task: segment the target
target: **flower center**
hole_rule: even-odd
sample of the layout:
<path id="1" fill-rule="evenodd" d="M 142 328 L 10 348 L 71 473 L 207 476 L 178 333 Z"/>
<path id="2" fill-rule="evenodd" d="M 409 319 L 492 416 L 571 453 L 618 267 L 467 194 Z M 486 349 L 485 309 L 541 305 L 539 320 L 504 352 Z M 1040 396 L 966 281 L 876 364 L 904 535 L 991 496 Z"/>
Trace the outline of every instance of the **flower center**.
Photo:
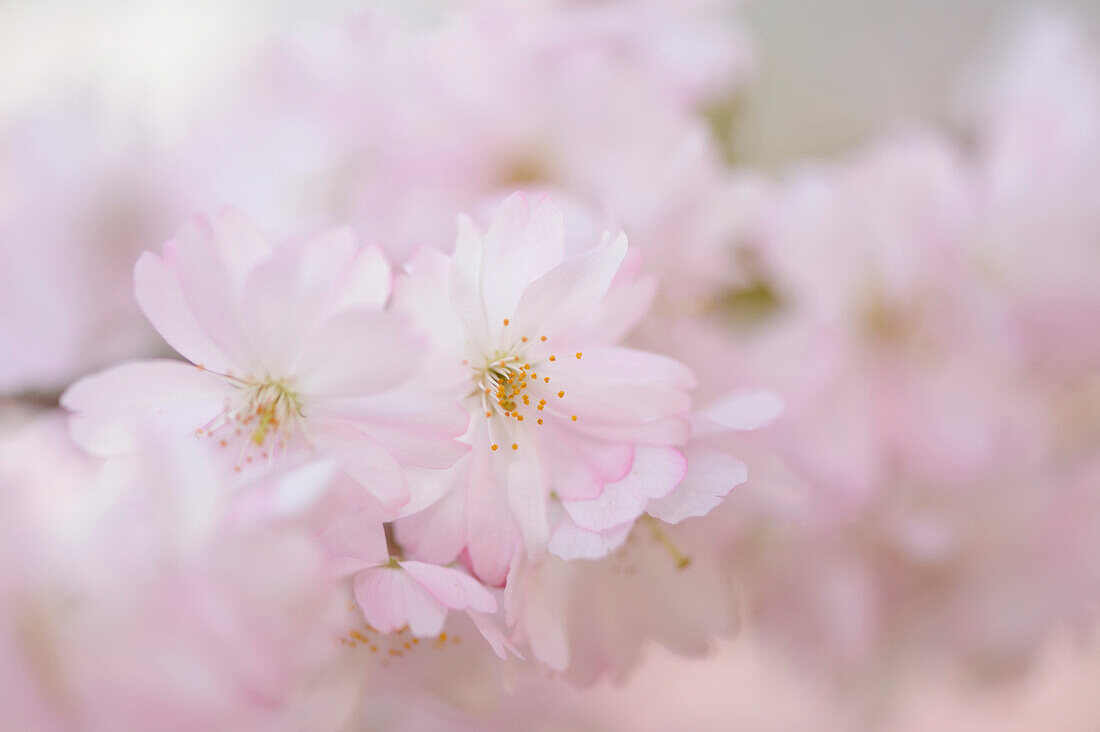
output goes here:
<path id="1" fill-rule="evenodd" d="M 285 380 L 268 378 L 264 380 L 232 379 L 240 388 L 235 398 L 228 399 L 222 410 L 209 422 L 197 430 L 195 434 L 219 439 L 219 445 L 227 448 L 231 442 L 239 449 L 234 468 L 239 470 L 247 463 L 253 463 L 257 452 L 263 459 L 271 459 L 297 441 L 306 441 L 299 397 Z"/>
<path id="2" fill-rule="evenodd" d="M 547 419 L 561 419 L 562 415 L 556 412 L 545 412 L 549 398 L 564 399 L 565 391 L 551 386 L 551 374 L 543 372 L 552 370 L 558 356 L 552 354 L 537 360 L 534 366 L 525 356 L 525 352 L 532 343 L 532 339 L 523 336 L 511 351 L 501 350 L 486 358 L 484 367 L 474 369 L 473 379 L 476 387 L 473 395 L 479 397 L 488 424 L 491 451 L 497 451 L 501 444 L 509 445 L 514 450 L 519 450 L 519 441 L 510 428 L 509 419 L 520 424 L 530 419 L 537 427 L 542 427 Z M 576 415 L 566 415 L 567 419 L 575 423 L 578 419 Z M 543 335 L 537 341 L 544 344 L 548 339 Z M 581 359 L 583 353 L 577 352 L 574 358 Z M 510 323 L 506 318 L 503 326 L 508 327 Z M 503 423 L 493 417 L 503 417 Z"/>
<path id="3" fill-rule="evenodd" d="M 481 372 L 477 385 L 482 394 L 482 400 L 488 416 L 494 411 L 502 412 L 505 417 L 514 417 L 522 422 L 522 416 L 519 412 L 520 401 L 529 405 L 529 396 L 523 393 L 529 388 L 532 375 L 530 363 L 521 363 L 517 355 L 508 355 L 490 362 Z"/>

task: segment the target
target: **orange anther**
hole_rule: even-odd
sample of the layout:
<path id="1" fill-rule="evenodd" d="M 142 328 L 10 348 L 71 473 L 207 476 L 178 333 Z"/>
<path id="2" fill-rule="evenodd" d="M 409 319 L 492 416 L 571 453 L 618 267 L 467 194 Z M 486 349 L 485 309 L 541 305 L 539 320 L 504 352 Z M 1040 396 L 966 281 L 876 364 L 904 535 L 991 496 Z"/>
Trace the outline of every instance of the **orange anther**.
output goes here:
<path id="1" fill-rule="evenodd" d="M 577 359 L 581 359 L 582 355 L 582 352 L 577 352 L 575 355 Z"/>
<path id="2" fill-rule="evenodd" d="M 540 341 L 545 342 L 547 339 L 547 337 L 545 336 L 541 336 L 540 339 Z"/>
<path id="3" fill-rule="evenodd" d="M 556 361 L 556 356 L 554 355 L 550 355 L 549 357 L 549 361 L 552 362 Z"/>
<path id="4" fill-rule="evenodd" d="M 526 343 L 528 340 L 529 339 L 525 336 L 521 337 L 521 342 L 522 342 Z"/>
<path id="5" fill-rule="evenodd" d="M 491 449 L 492 451 L 496 451 L 498 449 L 499 445 L 495 443 L 491 445 Z"/>
<path id="6" fill-rule="evenodd" d="M 579 418 L 575 415 L 571 415 L 571 420 L 575 422 Z"/>
<path id="7" fill-rule="evenodd" d="M 518 445 L 517 443 L 513 443 L 512 445 L 512 449 L 514 450 L 518 450 Z"/>
<path id="8" fill-rule="evenodd" d="M 508 326 L 510 322 L 508 318 L 504 318 L 503 320 L 503 324 L 504 326 Z"/>
<path id="9" fill-rule="evenodd" d="M 538 418 L 537 420 L 537 424 L 540 425 L 544 424 L 543 423 L 543 419 L 542 418 Z"/>
<path id="10" fill-rule="evenodd" d="M 557 396 L 560 398 L 563 398 L 565 394 L 564 390 L 557 392 Z"/>

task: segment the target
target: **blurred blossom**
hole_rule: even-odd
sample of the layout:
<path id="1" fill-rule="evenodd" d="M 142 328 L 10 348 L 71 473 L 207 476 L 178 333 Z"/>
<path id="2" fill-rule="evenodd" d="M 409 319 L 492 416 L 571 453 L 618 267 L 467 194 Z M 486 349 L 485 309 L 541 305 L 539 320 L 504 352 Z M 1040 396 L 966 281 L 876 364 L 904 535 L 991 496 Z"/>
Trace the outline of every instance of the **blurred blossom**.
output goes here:
<path id="1" fill-rule="evenodd" d="M 841 154 L 764 171 L 737 164 L 731 140 L 755 119 L 744 91 L 776 71 L 757 62 L 736 2 L 659 0 L 372 2 L 351 15 L 291 26 L 211 82 L 194 108 L 172 107 L 174 135 L 152 133 L 150 115 L 121 115 L 94 100 L 47 103 L 5 119 L 0 135 L 0 699 L 4 720 L 20 729 L 668 729 L 967 729 L 967 724 L 1089 727 L 1097 708 L 1078 688 L 1094 668 L 1100 565 L 1100 49 L 1069 16 L 1027 12 L 959 78 L 957 126 L 904 119 Z M 1068 707 L 1055 719 L 1043 699 L 1053 685 Z"/>
<path id="2" fill-rule="evenodd" d="M 74 378 L 118 359 L 145 354 L 155 349 L 153 334 L 140 317 L 129 286 L 131 266 L 139 253 L 167 234 L 176 212 L 158 165 L 158 150 L 143 138 L 137 120 L 117 120 L 89 100 L 64 104 L 10 122 L 0 138 L 0 349 L 6 355 L 0 364 L 0 395 L 35 391 L 55 394 Z"/>
<path id="3" fill-rule="evenodd" d="M 190 445 L 171 447 L 135 458 L 102 463 L 82 455 L 68 442 L 60 419 L 48 416 L 3 444 L 4 543 L 0 605 L 0 669 L 6 720 L 23 729 L 192 729 L 198 724 L 270 728 L 300 694 L 306 703 L 311 670 L 333 647 L 322 623 L 329 596 L 318 550 L 306 534 L 290 525 L 233 524 L 221 471 Z M 311 715 L 311 726 L 334 726 L 321 715 Z"/>
<path id="4" fill-rule="evenodd" d="M 707 186 L 723 178 L 719 153 L 698 113 L 706 99 L 721 99 L 739 84 L 748 66 L 747 44 L 723 6 L 707 3 L 542 2 L 530 3 L 472 3 L 468 11 L 444 13 L 424 27 L 389 13 L 370 12 L 330 32 L 293 38 L 274 50 L 230 110 L 203 122 L 187 155 L 199 207 L 218 205 L 228 198 L 278 227 L 295 230 L 318 219 L 351 218 L 368 241 L 376 241 L 402 263 L 416 245 L 451 247 L 456 211 L 473 211 L 485 198 L 497 200 L 519 188 L 565 194 L 609 221 L 607 228 L 623 228 L 636 244 L 671 266 L 681 258 L 663 252 L 661 242 L 675 236 L 688 267 L 696 264 L 695 239 L 677 230 L 699 209 L 721 205 Z"/>
<path id="5" fill-rule="evenodd" d="M 697 371 L 703 393 L 730 378 L 776 390 L 789 405 L 784 418 L 754 441 L 755 449 L 778 453 L 784 466 L 765 471 L 770 483 L 750 484 L 719 512 L 741 529 L 717 529 L 762 634 L 809 665 L 844 670 L 860 681 L 903 659 L 944 656 L 987 677 L 1019 669 L 1060 621 L 1086 619 L 1097 598 L 1095 562 L 1081 559 L 1094 550 L 1095 447 L 1100 436 L 1089 312 L 1097 284 L 1095 206 L 1087 176 L 1095 172 L 1097 68 L 1070 24 L 1042 16 L 1023 29 L 1008 61 L 997 65 L 972 151 L 934 132 L 899 132 L 834 164 L 803 165 L 770 188 L 744 223 L 739 246 L 755 277 L 715 302 L 708 320 L 667 319 L 642 334 L 645 342 L 677 343 L 674 352 Z M 794 504 L 764 498 L 785 484 Z"/>

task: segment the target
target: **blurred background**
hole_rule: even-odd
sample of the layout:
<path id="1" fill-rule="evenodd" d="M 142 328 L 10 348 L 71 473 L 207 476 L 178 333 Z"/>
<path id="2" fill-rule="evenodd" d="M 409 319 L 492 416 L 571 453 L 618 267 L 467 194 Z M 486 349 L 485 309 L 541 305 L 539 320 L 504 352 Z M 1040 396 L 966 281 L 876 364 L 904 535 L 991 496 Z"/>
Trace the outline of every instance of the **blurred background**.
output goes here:
<path id="1" fill-rule="evenodd" d="M 1094 730 L 1100 728 L 1100 637 L 1093 616 L 1100 593 L 1100 6 L 1092 0 L 1056 3 L 995 0 L 748 0 L 728 2 L 638 0 L 654 18 L 674 18 L 677 37 L 635 29 L 631 40 L 655 56 L 622 77 L 650 81 L 667 73 L 687 128 L 700 121 L 719 169 L 688 180 L 706 191 L 708 232 L 689 242 L 679 215 L 652 215 L 645 195 L 668 200 L 689 186 L 679 179 L 652 193 L 586 176 L 530 170 L 526 156 L 492 185 L 533 185 L 592 200 L 605 186 L 617 217 L 654 263 L 673 262 L 655 318 L 634 339 L 684 359 L 700 373 L 703 394 L 732 382 L 772 388 L 789 402 L 783 423 L 741 446 L 753 479 L 698 531 L 737 587 L 740 631 L 700 658 L 684 658 L 653 644 L 634 673 L 584 689 L 553 679 L 524 680 L 485 726 L 581 729 Z M 240 205 L 284 236 L 347 219 L 399 250 L 436 234 L 411 203 L 384 195 L 416 157 L 395 150 L 439 141 L 438 127 L 386 136 L 415 125 L 440 94 L 395 71 L 417 31 L 436 27 L 459 9 L 425 1 L 7 2 L 0 7 L 0 421 L 9 433 L 46 408 L 72 379 L 121 358 L 160 353 L 161 345 L 135 314 L 128 277 L 137 251 L 159 247 L 186 214 L 227 203 Z M 396 40 L 329 41 L 369 9 L 408 24 Z M 473 205 L 478 199 L 434 183 L 423 206 Z M 612 78 L 585 93 L 606 101 L 626 85 Z M 583 136 L 585 122 L 569 116 L 565 135 Z M 561 2 L 565 14 L 593 3 Z M 606 3 L 629 17 L 632 3 Z M 664 144 L 655 132 L 638 147 Z M 347 190 L 368 191 L 346 206 Z"/>

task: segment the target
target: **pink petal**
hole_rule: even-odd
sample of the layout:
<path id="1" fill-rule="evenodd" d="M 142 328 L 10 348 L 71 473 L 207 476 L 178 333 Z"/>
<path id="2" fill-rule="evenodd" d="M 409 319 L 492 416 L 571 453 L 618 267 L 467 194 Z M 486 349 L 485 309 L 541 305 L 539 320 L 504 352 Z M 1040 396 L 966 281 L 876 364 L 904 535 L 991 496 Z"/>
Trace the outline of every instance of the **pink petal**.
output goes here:
<path id="1" fill-rule="evenodd" d="M 410 335 L 408 322 L 395 316 L 359 310 L 344 312 L 328 320 L 302 344 L 300 354 L 290 369 L 299 379 L 295 385 L 303 394 L 330 397 L 349 397 L 378 393 L 407 379 L 418 370 L 423 354 L 423 345 Z"/>
<path id="2" fill-rule="evenodd" d="M 496 613 L 498 603 L 491 593 L 471 576 L 456 569 L 415 561 L 403 561 L 400 566 L 410 575 L 440 603 L 449 608 L 458 610 L 469 609 L 484 613 Z"/>
<path id="3" fill-rule="evenodd" d="M 146 317 L 161 336 L 171 347 L 193 363 L 221 373 L 232 371 L 233 365 L 229 357 L 210 337 L 201 326 L 190 309 L 175 273 L 161 257 L 151 252 L 144 252 L 139 258 L 134 269 L 134 286 L 136 299 Z"/>
<path id="4" fill-rule="evenodd" d="M 507 660 L 508 652 L 521 659 L 525 660 L 523 655 L 507 640 L 502 630 L 492 618 L 481 613 L 472 611 L 468 613 L 475 626 L 499 658 Z"/>
<path id="5" fill-rule="evenodd" d="M 175 272 L 189 309 L 202 329 L 235 366 L 240 367 L 251 362 L 251 355 L 238 323 L 239 305 L 244 288 L 243 266 L 246 254 L 234 255 L 232 273 L 223 258 L 222 248 L 232 251 L 232 244 L 228 241 L 223 248 L 216 241 L 212 225 L 203 219 L 197 217 L 184 225 L 164 248 L 164 260 Z"/>
<path id="6" fill-rule="evenodd" d="M 568 331 L 569 338 L 579 343 L 598 345 L 618 343 L 627 336 L 649 311 L 657 290 L 657 277 L 645 277 L 631 282 L 614 282 L 600 303 L 585 320 L 579 322 Z"/>
<path id="7" fill-rule="evenodd" d="M 457 320 L 463 325 L 463 331 L 475 350 L 484 351 L 489 344 L 487 315 L 482 297 L 482 285 L 483 245 L 481 237 L 470 218 L 464 215 L 458 218 L 458 234 L 455 251 L 450 260 L 447 283 L 447 293 Z"/>
<path id="8" fill-rule="evenodd" d="M 606 485 L 598 498 L 587 501 L 564 501 L 563 506 L 577 525 L 591 531 L 604 531 L 627 524 L 632 524 L 646 509 L 647 504 L 651 499 L 664 497 L 674 490 L 684 477 L 687 467 L 685 459 L 677 450 L 670 448 L 639 447 L 636 452 L 634 463 L 629 474 L 623 480 Z"/>
<path id="9" fill-rule="evenodd" d="M 548 551 L 556 556 L 566 560 L 573 560 L 577 559 L 592 560 L 600 559 L 612 553 L 622 546 L 633 527 L 632 523 L 625 524 L 604 532 L 593 531 L 582 528 L 570 519 L 566 518 L 557 526 L 548 544 Z"/>
<path id="10" fill-rule="evenodd" d="M 668 496 L 651 501 L 647 510 L 649 514 L 667 523 L 677 523 L 689 517 L 705 515 L 712 509 L 735 487 L 747 480 L 747 469 L 744 463 L 722 451 L 703 448 L 693 448 L 688 454 L 687 472 L 679 486 Z"/>
<path id="11" fill-rule="evenodd" d="M 369 512 L 361 511 L 356 513 L 340 516 L 329 523 L 319 537 L 321 544 L 325 547 L 330 558 L 329 563 L 337 576 L 346 576 L 367 567 L 384 564 L 390 561 L 382 522 Z"/>
<path id="12" fill-rule="evenodd" d="M 656 445 L 677 445 L 685 443 L 691 435 L 690 422 L 684 418 L 667 418 L 635 425 L 619 425 L 601 424 L 597 421 L 578 422 L 574 426 L 578 432 L 598 439 L 612 441 L 631 441 L 639 444 Z"/>
<path id="13" fill-rule="evenodd" d="M 532 450 L 528 449 L 518 456 L 512 456 L 507 469 L 507 482 L 508 504 L 519 526 L 527 552 L 529 557 L 539 557 L 544 551 L 549 535 L 549 523 L 547 513 L 547 492 L 540 468 Z"/>
<path id="14" fill-rule="evenodd" d="M 113 454 L 133 449 L 138 443 L 142 434 L 151 427 L 162 426 L 177 435 L 190 437 L 200 427 L 220 412 L 226 399 L 236 390 L 221 376 L 179 361 L 152 360 L 126 363 L 79 380 L 62 395 L 61 406 L 74 413 L 69 421 L 74 440 L 90 452 L 101 455 Z"/>
<path id="15" fill-rule="evenodd" d="M 466 432 L 469 419 L 469 411 L 451 396 L 431 394 L 414 376 L 412 383 L 371 396 L 341 400 L 326 400 L 322 403 L 311 405 L 310 413 L 351 422 L 385 448 L 402 466 L 442 470 L 448 468 L 469 451 L 469 446 L 455 440 Z"/>
<path id="16" fill-rule="evenodd" d="M 606 294 L 613 278 L 625 255 L 627 246 L 625 236 L 620 236 L 586 253 L 568 259 L 530 284 L 523 294 L 516 308 L 514 329 L 517 334 L 552 338 L 584 320 Z"/>
<path id="17" fill-rule="evenodd" d="M 354 579 L 354 595 L 368 623 L 380 632 L 387 633 L 394 632 L 407 625 L 414 636 L 429 637 L 439 635 L 446 620 L 447 609 L 433 598 L 403 570 L 391 567 L 379 567 L 359 572 Z"/>
<path id="18" fill-rule="evenodd" d="M 321 322 L 338 312 L 339 283 L 346 274 L 355 253 L 355 244 L 348 229 L 336 229 L 300 242 L 289 242 L 282 245 L 267 259 L 253 268 L 246 279 L 241 303 L 242 321 L 242 336 L 248 344 L 253 362 L 274 377 L 290 375 L 295 359 L 304 347 L 304 342 Z"/>
<path id="19" fill-rule="evenodd" d="M 503 583 L 521 538 L 507 497 L 506 460 L 489 452 L 487 444 L 474 442 L 472 452 L 458 464 L 467 465 L 466 496 L 467 548 L 475 574 L 489 585 L 495 586 Z"/>
<path id="20" fill-rule="evenodd" d="M 441 498 L 430 506 L 417 512 L 409 512 L 394 523 L 397 539 L 406 552 L 406 556 L 439 564 L 447 564 L 455 561 L 466 545 L 466 504 L 464 486 L 465 472 L 456 469 L 445 471 L 410 471 L 409 483 L 413 498 L 410 503 L 417 502 L 419 490 L 413 474 L 417 472 L 442 474 L 436 479 L 446 491 Z"/>
<path id="21" fill-rule="evenodd" d="M 449 259 L 437 250 L 424 248 L 418 251 L 407 266 L 408 274 L 398 277 L 394 284 L 394 311 L 411 316 L 419 329 L 429 337 L 437 350 L 452 355 L 455 361 L 459 361 L 466 348 L 465 327 L 457 315 L 452 300 L 448 295 L 448 275 Z"/>
<path id="22" fill-rule="evenodd" d="M 634 459 L 634 446 L 626 442 L 607 442 L 577 434 L 571 427 L 573 423 L 548 422 L 544 427 L 544 439 L 540 440 L 541 458 L 547 470 L 549 489 L 553 491 L 563 500 L 589 500 L 598 496 L 606 483 L 620 480 L 629 472 Z"/>
<path id="23" fill-rule="evenodd" d="M 377 504 L 369 500 L 363 505 L 372 506 L 377 510 L 394 513 L 408 501 L 410 497 L 403 470 L 389 454 L 354 425 L 327 419 L 310 419 L 309 430 L 319 444 L 341 461 L 342 471 L 350 480 L 364 489 Z"/>
<path id="24" fill-rule="evenodd" d="M 521 296 L 529 284 L 562 262 L 564 240 L 564 226 L 561 214 L 547 197 L 541 197 L 533 214 L 523 193 L 514 193 L 502 203 L 484 238 L 482 291 L 491 332 L 498 332 L 504 319 L 514 315 Z"/>
<path id="25" fill-rule="evenodd" d="M 345 309 L 362 308 L 380 312 L 386 305 L 390 297 L 393 280 L 393 273 L 389 261 L 377 246 L 369 246 L 363 248 L 351 262 L 341 280 L 338 307 Z M 351 237 L 350 229 L 341 235 Z"/>
<path id="26" fill-rule="evenodd" d="M 690 396 L 683 390 L 693 385 L 692 372 L 677 361 L 655 354 L 619 347 L 600 347 L 583 351 L 583 358 L 559 358 L 555 364 L 542 367 L 539 371 L 548 375 L 552 381 L 545 387 L 537 386 L 538 395 L 548 400 L 548 408 L 564 415 L 578 415 L 578 427 L 592 431 L 603 425 L 636 425 L 686 413 L 690 406 Z M 557 399 L 556 392 L 564 390 L 566 396 Z"/>
<path id="27" fill-rule="evenodd" d="M 524 573 L 529 579 L 524 585 L 523 603 L 521 625 L 534 656 L 555 671 L 564 671 L 570 662 L 570 648 L 566 630 L 567 604 L 570 599 L 571 570 L 564 562 L 548 561 L 531 567 Z"/>
<path id="28" fill-rule="evenodd" d="M 783 401 L 774 393 L 766 391 L 736 391 L 728 394 L 706 405 L 692 415 L 693 433 L 699 435 L 710 434 L 728 430 L 752 430 L 766 426 L 779 417 L 785 409 Z"/>

